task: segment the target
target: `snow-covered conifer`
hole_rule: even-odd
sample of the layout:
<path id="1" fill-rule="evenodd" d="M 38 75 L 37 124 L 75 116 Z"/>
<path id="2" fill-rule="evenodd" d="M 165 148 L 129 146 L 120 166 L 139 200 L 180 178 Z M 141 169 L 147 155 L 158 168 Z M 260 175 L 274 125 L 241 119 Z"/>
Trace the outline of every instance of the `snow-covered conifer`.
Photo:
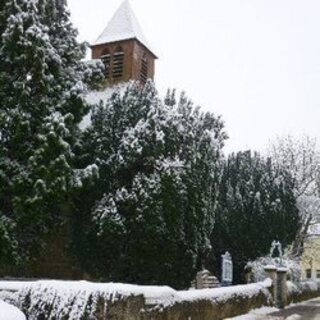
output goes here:
<path id="1" fill-rule="evenodd" d="M 86 69 L 81 61 L 83 51 L 76 41 L 76 31 L 72 28 L 64 1 L 38 0 L 7 0 L 0 9 L 1 28 L 0 49 L 0 135 L 3 151 L 0 156 L 0 170 L 4 172 L 6 184 L 4 214 L 15 222 L 15 231 L 23 252 L 28 254 L 28 249 L 41 247 L 41 237 L 66 219 L 65 209 L 68 205 L 69 191 L 72 186 L 74 171 L 74 149 L 79 133 L 78 125 L 84 115 L 88 110 L 83 95 L 86 87 L 83 81 Z"/>
<path id="2" fill-rule="evenodd" d="M 99 179 L 92 188 L 86 187 L 83 195 L 79 197 L 79 210 L 82 223 L 79 227 L 83 233 L 82 241 L 79 245 L 80 257 L 86 270 L 100 277 L 105 277 L 111 280 L 147 283 L 170 284 L 176 287 L 184 287 L 188 285 L 209 246 L 209 237 L 214 220 L 216 183 L 219 176 L 221 150 L 226 137 L 222 121 L 211 114 L 204 114 L 183 95 L 178 100 L 173 92 L 169 92 L 165 102 L 161 101 L 152 83 L 148 82 L 142 89 L 140 83 L 131 83 L 124 89 L 116 90 L 109 100 L 95 109 L 92 115 L 92 125 L 85 131 L 83 140 L 85 165 L 95 163 L 99 169 Z M 83 197 L 91 206 L 91 214 L 81 205 Z"/>
<path id="3" fill-rule="evenodd" d="M 290 175 L 285 170 L 275 167 L 270 158 L 266 159 L 256 153 L 246 151 L 230 155 L 225 163 L 222 178 L 219 189 L 218 209 L 212 238 L 216 259 L 216 268 L 220 269 L 220 255 L 228 250 L 233 257 L 235 282 L 242 282 L 243 268 L 249 260 L 253 260 L 268 253 L 272 240 L 280 240 L 284 248 L 290 245 L 296 234 L 299 223 L 299 217 L 293 190 L 293 181 Z"/>

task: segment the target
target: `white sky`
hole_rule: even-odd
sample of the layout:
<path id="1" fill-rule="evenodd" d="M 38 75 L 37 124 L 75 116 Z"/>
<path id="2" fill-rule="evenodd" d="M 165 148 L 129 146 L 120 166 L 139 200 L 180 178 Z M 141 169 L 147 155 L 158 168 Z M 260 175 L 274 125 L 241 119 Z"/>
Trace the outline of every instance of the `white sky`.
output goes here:
<path id="1" fill-rule="evenodd" d="M 320 138 L 320 0 L 131 0 L 131 5 L 154 51 L 159 57 L 156 66 L 156 83 L 161 94 L 169 87 L 185 90 L 190 98 L 204 109 L 222 115 L 230 138 L 227 144 L 227 151 L 239 150 L 248 148 L 263 150 L 270 138 L 288 133 L 296 135 L 307 134 Z M 68 0 L 73 21 L 80 33 L 80 39 L 93 42 L 103 30 L 123 0 Z"/>

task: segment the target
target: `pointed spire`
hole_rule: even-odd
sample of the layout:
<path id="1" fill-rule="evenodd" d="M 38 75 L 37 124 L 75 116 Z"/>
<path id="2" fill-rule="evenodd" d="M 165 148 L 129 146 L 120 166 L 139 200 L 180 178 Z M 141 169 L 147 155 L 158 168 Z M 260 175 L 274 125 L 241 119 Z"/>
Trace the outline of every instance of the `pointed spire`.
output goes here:
<path id="1" fill-rule="evenodd" d="M 145 37 L 141 27 L 132 9 L 128 0 L 124 0 L 124 1 L 118 9 L 108 24 L 106 28 L 98 38 L 93 45 L 103 44 L 117 41 L 133 39 L 137 39 L 146 47 L 151 51 L 148 42 Z"/>

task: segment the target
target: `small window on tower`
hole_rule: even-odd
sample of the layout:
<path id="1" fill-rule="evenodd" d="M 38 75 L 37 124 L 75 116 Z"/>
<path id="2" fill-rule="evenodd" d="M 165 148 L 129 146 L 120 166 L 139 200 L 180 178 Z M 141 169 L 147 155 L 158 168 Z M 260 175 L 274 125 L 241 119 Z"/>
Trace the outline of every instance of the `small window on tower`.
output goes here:
<path id="1" fill-rule="evenodd" d="M 111 57 L 110 53 L 108 49 L 104 49 L 101 56 L 101 59 L 104 64 L 105 68 L 104 72 L 106 79 L 109 79 L 110 77 L 110 71 Z"/>
<path id="2" fill-rule="evenodd" d="M 122 77 L 123 73 L 124 65 L 124 53 L 121 47 L 122 46 L 118 46 L 115 51 L 113 57 L 113 61 L 112 78 L 116 80 Z"/>
<path id="3" fill-rule="evenodd" d="M 145 84 L 147 82 L 148 76 L 148 59 L 146 54 L 145 52 L 142 58 L 141 65 L 141 69 L 140 78 L 141 82 Z"/>

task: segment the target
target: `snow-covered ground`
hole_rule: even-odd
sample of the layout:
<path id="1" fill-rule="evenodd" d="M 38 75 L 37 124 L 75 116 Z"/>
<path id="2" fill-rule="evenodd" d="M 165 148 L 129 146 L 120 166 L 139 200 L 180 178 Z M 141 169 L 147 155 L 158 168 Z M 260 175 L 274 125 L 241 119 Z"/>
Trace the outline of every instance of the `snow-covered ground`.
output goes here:
<path id="1" fill-rule="evenodd" d="M 303 318 L 298 314 L 293 314 L 287 317 L 277 316 L 273 316 L 269 314 L 272 312 L 278 311 L 278 309 L 274 308 L 262 308 L 260 309 L 254 310 L 249 313 L 245 315 L 235 317 L 226 319 L 227 320 L 308 320 L 304 318 Z"/>
<path id="2" fill-rule="evenodd" d="M 251 311 L 247 314 L 227 319 L 225 320 L 320 320 L 320 298 L 316 298 L 314 299 L 308 300 L 300 303 L 292 304 L 281 310 L 271 307 L 265 307 Z"/>
<path id="3" fill-rule="evenodd" d="M 266 319 L 264 320 L 271 319 L 275 319 L 273 318 L 268 318 L 268 314 L 272 313 L 273 312 L 279 311 L 279 309 L 272 307 L 261 307 L 263 308 L 256 309 L 251 311 L 247 314 L 231 318 L 225 319 L 228 320 L 261 320 Z"/>
<path id="4" fill-rule="evenodd" d="M 20 310 L 13 306 L 0 300 L 0 319 L 3 320 L 26 320 L 26 318 L 25 316 Z"/>

